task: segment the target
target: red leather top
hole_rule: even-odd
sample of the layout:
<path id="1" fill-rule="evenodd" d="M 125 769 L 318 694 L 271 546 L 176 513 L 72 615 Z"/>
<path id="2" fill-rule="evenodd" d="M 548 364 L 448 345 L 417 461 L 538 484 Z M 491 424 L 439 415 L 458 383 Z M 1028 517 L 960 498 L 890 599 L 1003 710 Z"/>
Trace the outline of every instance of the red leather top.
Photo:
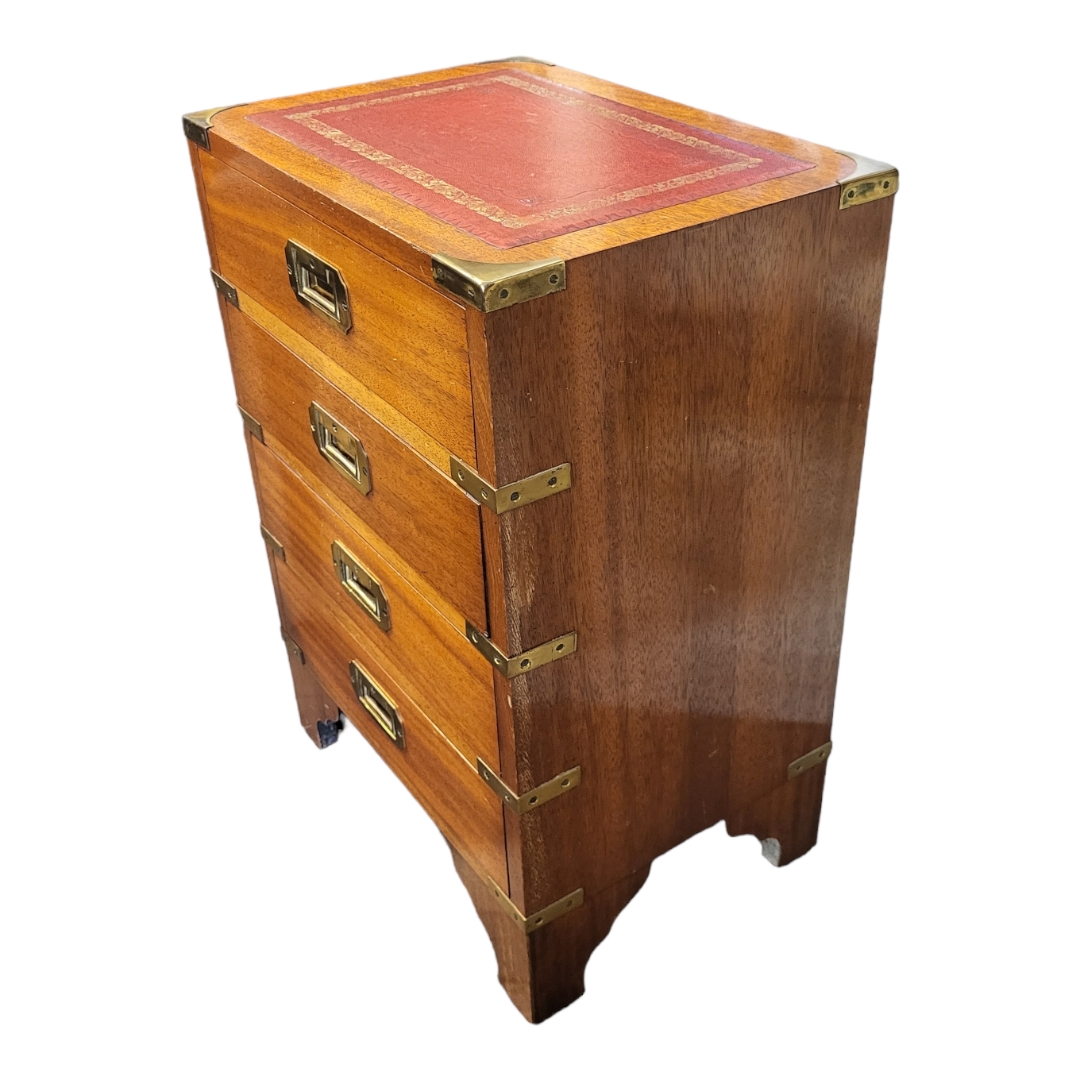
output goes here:
<path id="1" fill-rule="evenodd" d="M 497 69 L 479 74 L 250 116 L 252 121 L 313 154 L 496 247 L 509 248 L 758 183 L 814 167 L 804 162 L 512 69 Z"/>

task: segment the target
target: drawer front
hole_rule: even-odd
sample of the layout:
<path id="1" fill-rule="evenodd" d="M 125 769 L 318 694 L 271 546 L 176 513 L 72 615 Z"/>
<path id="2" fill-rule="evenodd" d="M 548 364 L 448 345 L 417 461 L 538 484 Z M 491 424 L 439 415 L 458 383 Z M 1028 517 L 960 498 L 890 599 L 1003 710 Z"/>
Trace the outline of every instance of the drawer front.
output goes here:
<path id="1" fill-rule="evenodd" d="M 430 722 L 374 654 L 367 650 L 367 643 L 327 609 L 322 597 L 284 562 L 275 566 L 286 632 L 297 642 L 327 693 L 427 811 L 456 850 L 482 875 L 489 875 L 508 892 L 503 813 L 499 798 Z M 396 742 L 358 698 L 350 668 L 356 662 L 382 695 L 375 708 L 391 706 L 403 737 Z"/>
<path id="2" fill-rule="evenodd" d="M 262 425 L 265 442 L 356 530 L 372 529 L 421 579 L 417 587 L 429 586 L 453 609 L 481 628 L 486 628 L 486 610 L 481 550 L 479 508 L 445 476 L 241 312 L 225 305 L 226 324 L 239 405 Z M 317 407 L 315 422 L 326 431 L 325 416 L 337 421 L 344 434 L 321 452 L 312 429 L 312 404 Z M 349 435 L 358 439 L 362 450 L 354 451 Z"/>
<path id="3" fill-rule="evenodd" d="M 439 729 L 470 760 L 499 761 L 492 668 L 455 627 L 417 593 L 376 550 L 342 520 L 275 455 L 263 445 L 252 440 L 263 525 L 284 547 L 286 563 L 316 590 L 326 608 L 350 624 L 357 636 Z"/>
<path id="4" fill-rule="evenodd" d="M 203 180 L 220 273 L 451 452 L 475 464 L 471 390 L 464 309 L 211 156 L 203 155 Z M 347 334 L 296 298 L 291 282 L 285 246 L 291 241 L 301 245 L 334 269 L 346 288 L 351 326 Z"/>

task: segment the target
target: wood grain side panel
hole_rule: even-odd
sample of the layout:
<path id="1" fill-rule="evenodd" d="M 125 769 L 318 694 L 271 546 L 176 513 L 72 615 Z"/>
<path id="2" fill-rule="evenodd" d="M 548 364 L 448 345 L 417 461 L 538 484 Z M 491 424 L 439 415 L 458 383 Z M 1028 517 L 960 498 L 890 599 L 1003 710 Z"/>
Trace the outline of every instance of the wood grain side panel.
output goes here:
<path id="1" fill-rule="evenodd" d="M 226 307 L 226 327 L 239 405 L 260 422 L 267 442 L 315 490 L 335 497 L 334 507 L 353 528 L 374 530 L 406 563 L 458 611 L 478 626 L 486 628 L 486 603 L 481 552 L 478 508 L 456 485 L 417 455 L 413 450 L 240 311 Z M 367 496 L 322 457 L 313 438 L 309 420 L 309 405 L 315 401 L 362 441 L 369 460 L 372 489 Z"/>
<path id="2" fill-rule="evenodd" d="M 382 557 L 342 520 L 272 452 L 257 442 L 252 444 L 264 526 L 285 546 L 286 560 L 352 628 L 355 634 L 448 739 L 474 764 L 477 756 L 491 762 L 499 759 L 493 696 L 493 669 L 458 630 L 412 589 Z M 389 604 L 390 629 L 384 632 L 343 589 L 331 558 L 331 545 L 336 541 L 344 546 L 381 585 Z"/>
<path id="3" fill-rule="evenodd" d="M 277 574 L 282 597 L 286 632 L 299 644 L 321 683 L 349 719 L 425 809 L 451 843 L 481 877 L 489 876 L 506 889 L 507 879 L 501 802 L 452 745 L 427 719 L 359 637 L 328 610 L 322 598 L 312 591 L 286 563 L 280 565 Z M 357 701 L 349 676 L 349 663 L 356 659 L 394 699 L 405 728 L 405 749 L 399 749 L 383 732 Z"/>
<path id="4" fill-rule="evenodd" d="M 208 154 L 202 157 L 203 180 L 221 274 L 344 368 L 461 459 L 474 462 L 472 413 L 465 325 L 463 308 L 435 289 L 426 286 Z M 354 327 L 345 335 L 306 308 L 293 295 L 286 268 L 285 245 L 291 238 L 337 268 L 348 286 Z"/>
<path id="5" fill-rule="evenodd" d="M 580 763 L 581 788 L 521 820 L 526 902 L 533 909 L 580 885 L 594 889 L 626 876 L 686 837 L 786 782 L 786 764 L 827 739 L 832 710 L 863 441 L 892 200 L 839 212 L 833 191 L 824 191 L 575 262 L 566 292 L 489 315 L 486 324 L 499 484 L 566 460 L 574 467 L 572 490 L 499 518 L 509 647 L 513 652 L 576 628 L 578 653 L 509 683 L 513 702 L 518 791 Z"/>

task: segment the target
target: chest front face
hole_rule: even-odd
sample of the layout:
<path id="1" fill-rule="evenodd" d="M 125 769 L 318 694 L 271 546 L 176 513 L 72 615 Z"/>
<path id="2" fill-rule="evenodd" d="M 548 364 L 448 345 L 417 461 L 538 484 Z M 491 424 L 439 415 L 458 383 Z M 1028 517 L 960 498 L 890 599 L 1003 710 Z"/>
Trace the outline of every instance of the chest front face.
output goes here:
<path id="1" fill-rule="evenodd" d="M 424 806 L 444 835 L 496 947 L 508 992 L 530 1019 L 541 1019 L 579 994 L 584 961 L 660 853 L 719 820 L 768 842 L 769 857 L 786 863 L 814 844 L 830 722 L 895 170 L 534 61 L 503 61 L 193 115 L 185 121 L 301 719 L 317 746 L 328 746 L 348 719 Z"/>

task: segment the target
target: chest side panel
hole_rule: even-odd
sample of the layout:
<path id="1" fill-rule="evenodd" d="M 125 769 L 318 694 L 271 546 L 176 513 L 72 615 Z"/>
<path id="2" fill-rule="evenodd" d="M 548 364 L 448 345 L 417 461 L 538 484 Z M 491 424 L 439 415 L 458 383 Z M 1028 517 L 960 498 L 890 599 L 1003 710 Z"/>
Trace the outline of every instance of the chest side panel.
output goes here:
<path id="1" fill-rule="evenodd" d="M 484 523 L 501 541 L 508 649 L 514 653 L 572 629 L 578 632 L 577 653 L 510 683 L 519 789 L 580 763 L 581 789 L 520 822 L 526 893 L 538 904 L 576 886 L 631 872 L 682 839 L 787 782 L 787 764 L 828 739 L 891 208 L 890 199 L 839 213 L 836 188 L 568 264 L 566 292 L 487 316 L 487 338 L 497 482 L 504 484 L 565 461 L 573 463 L 572 490 Z"/>

